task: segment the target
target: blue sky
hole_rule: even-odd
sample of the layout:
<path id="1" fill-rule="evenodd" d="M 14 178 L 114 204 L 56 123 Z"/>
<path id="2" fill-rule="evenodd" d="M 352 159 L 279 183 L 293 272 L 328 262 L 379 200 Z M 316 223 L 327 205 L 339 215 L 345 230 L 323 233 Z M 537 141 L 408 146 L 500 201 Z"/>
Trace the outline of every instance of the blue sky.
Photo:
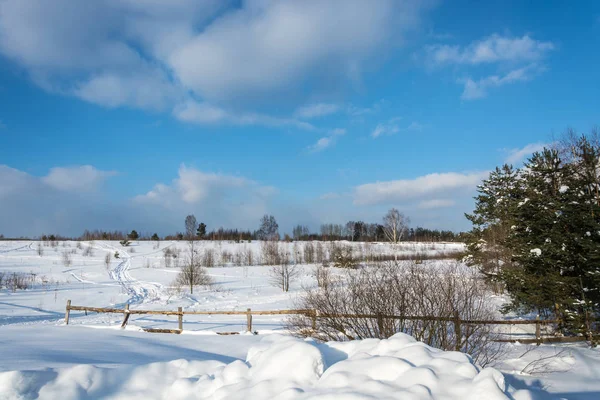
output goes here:
<path id="1" fill-rule="evenodd" d="M 262 213 L 273 213 L 285 232 L 298 222 L 316 229 L 321 222 L 343 223 L 354 218 L 378 223 L 387 208 L 396 207 L 412 218 L 412 225 L 464 231 L 469 226 L 462 213 L 472 210 L 476 184 L 494 167 L 508 161 L 516 164 L 569 127 L 588 133 L 599 122 L 600 54 L 600 6 L 598 2 L 446 1 L 281 1 L 103 0 L 84 2 L 72 0 L 0 0 L 0 233 L 7 235 L 35 235 L 52 232 L 74 235 L 91 228 L 167 233 L 182 229 L 184 215 L 193 213 L 211 228 L 223 227 L 255 228 Z"/>

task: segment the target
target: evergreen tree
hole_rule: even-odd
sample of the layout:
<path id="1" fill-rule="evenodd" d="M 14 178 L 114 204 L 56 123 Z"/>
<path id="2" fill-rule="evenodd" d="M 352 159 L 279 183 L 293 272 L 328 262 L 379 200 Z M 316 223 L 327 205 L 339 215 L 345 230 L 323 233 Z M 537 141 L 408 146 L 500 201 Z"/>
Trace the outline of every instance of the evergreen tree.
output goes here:
<path id="1" fill-rule="evenodd" d="M 139 237 L 139 235 L 136 230 L 132 230 L 128 237 L 131 240 L 137 240 Z"/>
<path id="2" fill-rule="evenodd" d="M 497 281 L 502 268 L 510 267 L 512 260 L 512 253 L 507 246 L 507 241 L 512 225 L 512 217 L 519 201 L 523 196 L 521 174 L 510 165 L 505 164 L 501 168 L 497 167 L 483 183 L 477 188 L 476 207 L 472 214 L 465 214 L 466 218 L 473 223 L 473 229 L 466 235 L 467 251 L 470 264 L 478 265 L 483 273 L 493 281 Z"/>
<path id="3" fill-rule="evenodd" d="M 545 149 L 533 155 L 519 172 L 506 165 L 495 170 L 479 188 L 474 213 L 466 216 L 473 224 L 473 229 L 468 235 L 468 251 L 471 264 L 478 264 L 484 273 L 503 284 L 511 296 L 511 302 L 504 310 L 535 311 L 545 316 L 555 315 L 563 321 L 569 330 L 589 334 L 593 328 L 592 323 L 600 308 L 600 145 L 590 143 L 584 136 L 570 142 L 568 150 Z"/>
<path id="4" fill-rule="evenodd" d="M 197 234 L 198 238 L 203 239 L 206 235 L 206 223 L 205 225 L 202 221 L 198 226 L 197 230 Z"/>

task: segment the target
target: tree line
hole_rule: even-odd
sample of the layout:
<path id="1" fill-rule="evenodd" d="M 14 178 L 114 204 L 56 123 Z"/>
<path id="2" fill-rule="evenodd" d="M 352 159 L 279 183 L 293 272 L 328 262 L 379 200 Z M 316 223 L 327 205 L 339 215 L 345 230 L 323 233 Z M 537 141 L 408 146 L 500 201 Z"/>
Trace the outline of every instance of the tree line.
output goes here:
<path id="1" fill-rule="evenodd" d="M 299 224 L 293 227 L 291 234 L 285 233 L 281 236 L 276 218 L 272 215 L 265 215 L 260 220 L 258 229 L 252 230 L 229 229 L 221 227 L 209 231 L 205 223 L 199 222 L 195 234 L 197 239 L 219 241 L 223 240 L 236 242 L 258 240 L 313 241 L 333 241 L 342 240 L 366 242 L 375 242 L 388 241 L 385 232 L 385 222 L 379 223 L 371 223 L 351 220 L 344 224 L 335 224 L 331 223 L 321 224 L 318 231 L 313 231 L 306 225 Z M 53 234 L 39 236 L 42 241 L 69 240 L 110 240 L 114 241 L 133 240 L 180 240 L 185 240 L 187 233 L 181 232 L 160 236 L 156 233 L 139 233 L 135 230 L 128 232 L 115 230 L 111 231 L 96 230 L 86 230 L 77 239 Z M 464 234 L 448 230 L 430 229 L 421 227 L 409 228 L 410 219 L 401 213 L 404 219 L 401 241 L 426 242 L 459 242 L 464 240 Z"/>

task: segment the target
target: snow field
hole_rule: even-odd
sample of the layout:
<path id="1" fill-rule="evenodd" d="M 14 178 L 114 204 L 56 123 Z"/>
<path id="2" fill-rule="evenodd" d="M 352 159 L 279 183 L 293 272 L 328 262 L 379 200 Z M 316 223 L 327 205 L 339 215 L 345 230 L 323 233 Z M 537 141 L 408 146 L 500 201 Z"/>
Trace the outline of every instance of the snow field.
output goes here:
<path id="1" fill-rule="evenodd" d="M 326 398 L 370 399 L 374 398 L 433 399 L 541 399 L 600 400 L 600 350 L 587 348 L 584 343 L 562 346 L 536 346 L 507 345 L 508 352 L 496 366 L 504 375 L 476 367 L 463 354 L 442 352 L 396 337 L 387 341 L 367 340 L 360 342 L 317 344 L 270 333 L 284 332 L 284 316 L 253 316 L 253 326 L 261 335 L 245 335 L 245 316 L 185 316 L 184 333 L 179 335 L 141 333 L 141 328 L 176 328 L 177 318 L 164 316 L 131 316 L 127 330 L 119 330 L 123 315 L 72 312 L 70 326 L 64 326 L 63 319 L 67 298 L 75 305 L 120 308 L 128 303 L 132 309 L 197 310 L 263 310 L 290 309 L 305 287 L 315 287 L 314 265 L 298 265 L 302 272 L 287 294 L 269 283 L 269 266 L 233 266 L 231 262 L 208 269 L 216 284 L 213 289 L 197 288 L 193 294 L 171 291 L 171 285 L 180 269 L 175 265 L 165 266 L 163 252 L 167 248 L 180 250 L 183 257 L 188 246 L 183 242 L 161 242 L 158 249 L 153 242 L 138 242 L 125 249 L 116 242 L 61 242 L 57 248 L 43 247 L 43 256 L 37 254 L 37 242 L 0 242 L 0 273 L 34 274 L 36 283 L 27 290 L 0 290 L 0 372 L 0 399 L 57 398 L 112 398 L 235 398 L 252 392 L 255 398 L 270 398 L 264 392 L 280 398 Z M 255 258 L 260 254 L 260 242 L 249 243 L 203 242 L 201 249 L 213 249 L 220 265 L 221 254 L 252 250 Z M 397 247 L 404 254 L 431 253 L 462 249 L 460 244 L 421 244 L 408 243 Z M 531 337 L 534 326 L 504 327 L 514 336 Z M 443 269 L 448 261 L 424 261 L 422 267 Z M 369 244 L 371 250 L 391 254 L 389 244 Z M 112 254 L 119 251 L 120 259 L 111 258 L 108 268 L 104 263 L 105 254 Z M 489 301 L 500 306 L 505 298 L 490 295 Z M 219 336 L 215 332 L 241 332 L 236 336 Z M 65 267 L 62 255 L 70 253 L 71 263 Z M 281 243 L 292 251 L 295 244 Z M 410 352 L 420 352 L 417 361 Z M 357 248 L 364 244 L 347 242 Z M 553 358 L 565 348 L 569 351 Z"/>

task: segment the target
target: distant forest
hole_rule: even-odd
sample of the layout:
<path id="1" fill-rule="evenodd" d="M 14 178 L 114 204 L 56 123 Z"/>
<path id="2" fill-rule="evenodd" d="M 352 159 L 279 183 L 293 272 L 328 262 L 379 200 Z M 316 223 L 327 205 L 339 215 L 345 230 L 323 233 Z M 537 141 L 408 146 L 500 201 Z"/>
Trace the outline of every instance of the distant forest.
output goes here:
<path id="1" fill-rule="evenodd" d="M 345 224 L 322 224 L 318 232 L 311 232 L 308 226 L 298 225 L 293 228 L 291 235 L 286 233 L 280 236 L 276 226 L 275 230 L 275 236 L 268 239 L 275 240 L 329 241 L 342 240 L 368 242 L 387 241 L 384 225 L 376 223 L 368 223 L 361 221 L 350 221 Z M 150 232 L 138 233 L 135 229 L 128 233 L 124 231 L 107 231 L 95 229 L 93 230 L 86 230 L 78 237 L 70 237 L 57 234 L 42 234 L 38 237 L 6 237 L 0 233 L 0 240 L 34 239 L 51 240 L 121 240 L 127 239 L 134 240 L 184 240 L 184 234 L 180 232 L 163 236 Z M 400 240 L 416 242 L 458 242 L 463 241 L 464 234 L 446 230 L 430 229 L 421 227 L 411 228 L 406 227 Z M 198 240 L 214 240 L 247 241 L 263 239 L 261 229 L 253 230 L 227 229 L 222 227 L 208 231 L 206 229 L 206 225 L 202 224 L 204 229 L 198 236 Z"/>

